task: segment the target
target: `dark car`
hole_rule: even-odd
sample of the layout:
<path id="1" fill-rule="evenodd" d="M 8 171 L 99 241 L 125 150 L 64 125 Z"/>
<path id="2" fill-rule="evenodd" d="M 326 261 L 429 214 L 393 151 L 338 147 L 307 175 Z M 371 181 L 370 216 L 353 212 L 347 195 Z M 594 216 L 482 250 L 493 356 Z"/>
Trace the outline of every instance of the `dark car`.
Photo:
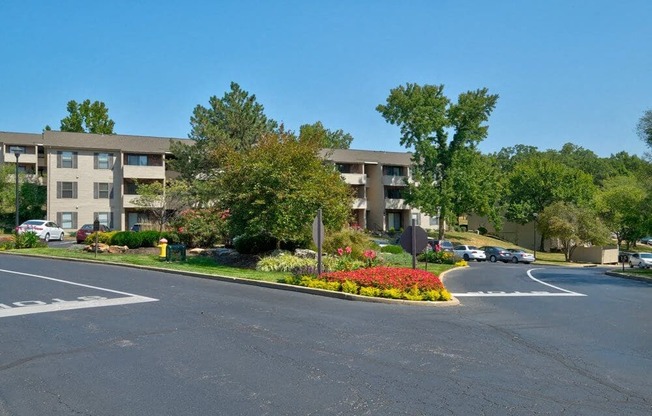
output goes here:
<path id="1" fill-rule="evenodd" d="M 506 263 L 512 260 L 513 254 L 508 250 L 502 247 L 496 246 L 484 246 L 479 248 L 484 251 L 486 255 L 487 260 L 491 262 L 501 261 Z"/>
<path id="2" fill-rule="evenodd" d="M 76 240 L 78 244 L 83 243 L 89 235 L 93 234 L 93 224 L 84 224 L 77 232 L 76 236 Z M 110 228 L 100 223 L 100 232 L 108 232 L 112 230 Z"/>
<path id="3" fill-rule="evenodd" d="M 437 245 L 441 251 L 444 251 L 453 252 L 454 247 L 453 243 L 447 240 L 440 240 L 428 239 L 428 249 L 430 250 L 434 250 Z"/>

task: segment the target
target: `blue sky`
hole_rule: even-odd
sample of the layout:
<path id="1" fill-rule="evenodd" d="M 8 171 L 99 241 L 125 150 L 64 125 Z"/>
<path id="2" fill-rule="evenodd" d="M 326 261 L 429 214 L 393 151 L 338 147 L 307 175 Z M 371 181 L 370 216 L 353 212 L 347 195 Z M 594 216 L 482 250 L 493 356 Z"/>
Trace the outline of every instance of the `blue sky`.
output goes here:
<path id="1" fill-rule="evenodd" d="M 479 147 L 484 153 L 519 144 L 535 145 L 541 149 L 558 149 L 568 141 L 605 156 L 624 150 L 641 156 L 648 150 L 635 133 L 635 126 L 644 111 L 652 108 L 652 0 L 591 1 L 437 1 L 306 1 L 115 1 L 107 2 L 0 0 L 0 131 L 40 132 L 47 123 L 57 130 L 68 100 L 101 100 L 107 105 L 117 133 L 187 138 L 190 117 L 196 104 L 207 106 L 210 95 L 223 96 L 232 80 L 257 97 L 268 117 L 281 121 L 290 129 L 320 120 L 329 129 L 342 129 L 355 137 L 351 148 L 401 151 L 398 128 L 387 123 L 374 108 L 385 101 L 391 89 L 408 82 L 445 85 L 445 94 L 454 99 L 463 91 L 485 87 L 501 96 L 489 122 L 489 136 Z"/>

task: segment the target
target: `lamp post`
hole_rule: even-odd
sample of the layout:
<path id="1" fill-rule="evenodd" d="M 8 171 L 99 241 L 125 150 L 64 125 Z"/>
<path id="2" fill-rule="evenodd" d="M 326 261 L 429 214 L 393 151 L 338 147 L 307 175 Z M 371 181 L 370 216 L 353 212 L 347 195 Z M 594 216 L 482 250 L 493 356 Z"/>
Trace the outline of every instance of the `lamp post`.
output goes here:
<path id="1" fill-rule="evenodd" d="M 16 232 L 19 225 L 19 190 L 18 165 L 20 154 L 17 150 L 14 154 L 16 159 L 15 178 L 15 188 L 16 186 L 15 193 L 16 191 L 15 200 L 15 220 Z"/>
<path id="2" fill-rule="evenodd" d="M 537 244 L 536 229 L 536 223 L 538 215 L 538 213 L 534 213 L 533 216 L 533 230 L 534 238 L 533 251 L 535 259 L 536 261 L 536 248 Z"/>

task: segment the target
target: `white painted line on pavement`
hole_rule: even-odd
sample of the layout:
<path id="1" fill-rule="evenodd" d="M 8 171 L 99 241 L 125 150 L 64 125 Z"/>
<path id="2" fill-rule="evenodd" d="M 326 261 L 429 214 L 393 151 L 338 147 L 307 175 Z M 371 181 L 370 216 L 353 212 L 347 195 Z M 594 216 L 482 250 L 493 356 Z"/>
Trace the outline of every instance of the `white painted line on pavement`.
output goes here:
<path id="1" fill-rule="evenodd" d="M 2 269 L 0 269 L 0 272 L 3 272 L 13 274 L 21 275 L 43 279 L 62 283 L 72 285 L 94 289 L 108 292 L 130 296 L 140 296 L 134 294 L 94 286 L 77 283 L 59 279 L 38 275 L 20 272 Z"/>
<path id="2" fill-rule="evenodd" d="M 15 302 L 10 305 L 0 303 L 0 318 L 21 315 L 87 308 L 111 306 L 159 301 L 158 299 L 142 296 L 125 292 L 58 279 L 40 275 L 26 273 L 3 269 L 0 269 L 0 272 L 38 278 L 55 282 L 88 288 L 121 295 L 125 297 L 113 298 L 105 298 L 101 296 L 83 296 L 71 301 L 59 299 L 52 299 L 52 303 L 34 300 Z"/>
<path id="3" fill-rule="evenodd" d="M 586 296 L 586 295 L 578 293 L 558 287 L 548 283 L 542 281 L 533 277 L 531 273 L 533 271 L 538 269 L 531 269 L 527 271 L 529 278 L 541 284 L 548 286 L 566 293 L 571 294 L 574 296 Z"/>
<path id="4" fill-rule="evenodd" d="M 51 312 L 56 312 L 66 310 L 112 306 L 159 301 L 157 299 L 134 295 L 128 297 L 105 299 L 81 301 L 68 301 L 49 304 L 14 307 L 7 309 L 3 308 L 8 306 L 3 304 L 0 310 L 0 318 L 7 317 L 31 314 Z"/>
<path id="5" fill-rule="evenodd" d="M 543 297 L 547 296 L 554 297 L 562 297 L 583 296 L 587 295 L 572 292 L 570 293 L 537 292 L 510 292 L 490 291 L 484 292 L 480 291 L 478 292 L 452 293 L 452 295 L 456 297 Z"/>

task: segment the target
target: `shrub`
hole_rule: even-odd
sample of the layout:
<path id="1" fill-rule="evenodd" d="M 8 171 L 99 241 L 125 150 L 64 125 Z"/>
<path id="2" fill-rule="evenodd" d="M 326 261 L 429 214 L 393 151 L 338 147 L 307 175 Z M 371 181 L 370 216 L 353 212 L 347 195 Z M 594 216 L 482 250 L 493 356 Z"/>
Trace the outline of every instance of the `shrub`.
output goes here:
<path id="1" fill-rule="evenodd" d="M 358 293 L 360 288 L 359 287 L 355 282 L 348 280 L 346 280 L 341 284 L 342 292 L 357 294 Z"/>
<path id="2" fill-rule="evenodd" d="M 396 254 L 400 254 L 404 252 L 403 248 L 401 246 L 397 245 L 386 245 L 388 246 L 381 247 L 380 251 L 384 253 Z"/>
<path id="3" fill-rule="evenodd" d="M 380 289 L 376 287 L 368 286 L 363 286 L 365 287 L 360 287 L 359 294 L 365 296 L 375 297 L 379 297 L 381 293 L 381 289 Z"/>
<path id="4" fill-rule="evenodd" d="M 141 242 L 141 247 L 155 247 L 159 244 L 159 240 L 162 238 L 160 233 L 155 230 L 148 230 L 144 231 L 137 232 L 140 234 Z"/>
<path id="5" fill-rule="evenodd" d="M 13 244 L 13 248 L 18 249 L 28 248 L 43 247 L 47 245 L 39 239 L 36 233 L 30 232 L 26 232 L 21 234 L 14 234 Z"/>
<path id="6" fill-rule="evenodd" d="M 351 251 L 349 254 L 351 258 L 358 260 L 364 260 L 364 252 L 371 244 L 368 236 L 362 231 L 348 228 L 337 232 L 327 234 L 323 246 L 324 253 L 335 254 L 339 248 L 343 248 L 350 247 Z"/>
<path id="7" fill-rule="evenodd" d="M 480 235 L 486 235 L 488 231 L 485 227 L 481 226 L 479 228 L 478 226 L 478 231 Z"/>
<path id="8" fill-rule="evenodd" d="M 446 251 L 436 251 L 430 250 L 425 252 L 418 255 L 417 259 L 422 262 L 426 261 L 430 263 L 443 264 L 455 264 L 458 259 L 453 253 Z"/>
<path id="9" fill-rule="evenodd" d="M 142 232 L 121 231 L 116 233 L 111 240 L 111 244 L 116 245 L 122 246 L 126 246 L 131 249 L 138 248 L 142 246 Z"/>
<path id="10" fill-rule="evenodd" d="M 234 248 L 241 254 L 257 254 L 271 251 L 275 249 L 278 241 L 272 236 L 268 234 L 253 235 L 255 236 L 245 235 L 241 235 L 233 239 Z"/>
<path id="11" fill-rule="evenodd" d="M 190 247 L 212 247 L 218 244 L 225 242 L 227 236 L 226 225 L 226 221 L 229 216 L 228 211 L 223 211 L 211 208 L 204 209 L 191 209 L 183 211 L 175 220 L 173 225 L 178 230 L 180 241 Z"/>
<path id="12" fill-rule="evenodd" d="M 301 268 L 314 267 L 316 268 L 316 261 L 313 259 L 300 258 L 286 252 L 281 252 L 281 255 L 267 256 L 258 261 L 256 268 L 259 270 L 269 272 L 292 272 L 300 270 Z"/>

